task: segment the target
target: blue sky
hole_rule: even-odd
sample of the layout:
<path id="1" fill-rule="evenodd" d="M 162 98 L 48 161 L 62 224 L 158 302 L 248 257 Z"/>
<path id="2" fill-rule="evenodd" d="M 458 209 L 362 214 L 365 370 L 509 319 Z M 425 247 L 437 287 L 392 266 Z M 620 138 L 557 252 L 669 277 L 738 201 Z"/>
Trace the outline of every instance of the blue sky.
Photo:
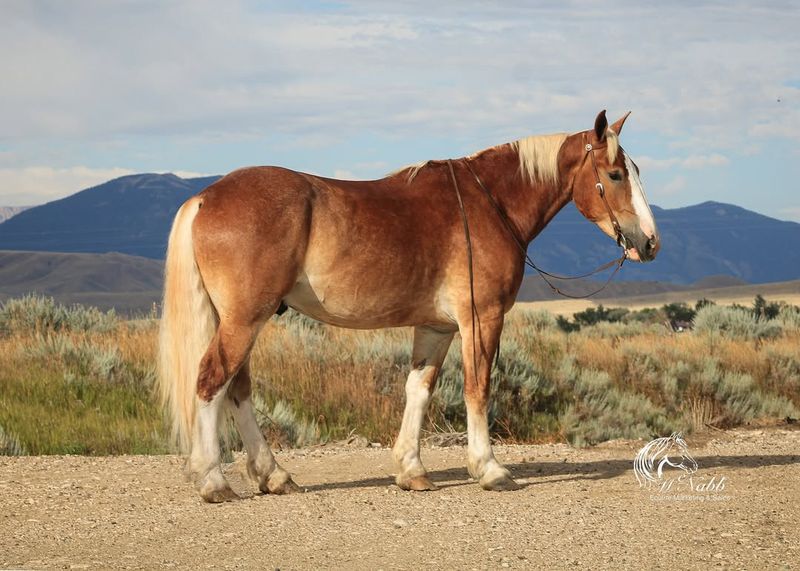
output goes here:
<path id="1" fill-rule="evenodd" d="M 632 109 L 621 141 L 640 166 L 650 201 L 667 208 L 714 200 L 733 203 L 780 219 L 800 221 L 800 6 L 787 2 L 435 2 L 311 2 L 105 1 L 47 2 L 5 0 L 0 5 L 0 78 L 0 205 L 40 204 L 123 174 L 147 171 L 218 175 L 245 165 L 274 164 L 341 178 L 376 178 L 402 165 L 424 159 L 453 157 L 532 134 L 588 129 L 599 109 L 607 109 L 611 120 Z"/>

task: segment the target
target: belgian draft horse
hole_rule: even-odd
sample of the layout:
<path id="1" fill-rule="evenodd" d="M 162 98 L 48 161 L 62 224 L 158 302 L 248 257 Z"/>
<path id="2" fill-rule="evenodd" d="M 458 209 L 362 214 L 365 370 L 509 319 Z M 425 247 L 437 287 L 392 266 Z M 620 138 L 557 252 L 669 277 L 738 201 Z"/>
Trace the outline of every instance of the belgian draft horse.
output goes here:
<path id="1" fill-rule="evenodd" d="M 246 448 L 248 472 L 263 493 L 284 494 L 298 489 L 288 473 L 278 465 L 257 424 L 251 400 L 250 351 L 263 324 L 284 304 L 319 321 L 342 327 L 367 329 L 414 326 L 412 367 L 406 385 L 407 402 L 393 454 L 399 467 L 396 484 L 404 490 L 435 490 L 420 459 L 419 434 L 438 373 L 456 331 L 461 334 L 468 433 L 468 473 L 486 490 L 512 490 L 518 486 L 492 453 L 487 417 L 491 367 L 506 313 L 512 307 L 525 270 L 520 245 L 527 245 L 571 199 L 582 214 L 621 244 L 632 260 L 651 261 L 659 248 L 658 233 L 635 166 L 617 141 L 627 114 L 609 127 L 604 110 L 597 117 L 593 129 L 572 134 L 533 136 L 450 161 L 429 161 L 372 181 L 340 181 L 276 167 L 253 167 L 234 171 L 184 203 L 176 215 L 169 238 L 160 339 L 159 380 L 161 396 L 172 417 L 175 436 L 188 457 L 185 468 L 205 501 L 218 502 L 237 498 L 221 472 L 218 433 L 221 411 L 229 408 Z M 465 240 L 464 216 L 468 221 L 470 240 Z"/>

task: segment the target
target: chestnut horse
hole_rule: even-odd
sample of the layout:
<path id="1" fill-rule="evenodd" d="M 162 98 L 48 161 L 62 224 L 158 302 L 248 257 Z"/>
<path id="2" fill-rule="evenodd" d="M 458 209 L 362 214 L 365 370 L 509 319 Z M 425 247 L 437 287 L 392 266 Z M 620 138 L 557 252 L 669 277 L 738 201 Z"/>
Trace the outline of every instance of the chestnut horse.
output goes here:
<path id="1" fill-rule="evenodd" d="M 512 306 L 524 273 L 523 249 L 571 199 L 583 215 L 620 243 L 632 260 L 652 260 L 659 247 L 657 230 L 635 166 L 617 141 L 627 114 L 609 127 L 604 111 L 598 115 L 593 129 L 577 133 L 529 137 L 451 161 L 430 161 L 373 181 L 341 181 L 274 167 L 254 167 L 234 171 L 183 204 L 175 218 L 169 238 L 160 339 L 159 385 L 179 443 L 189 452 L 186 468 L 205 501 L 218 502 L 237 498 L 221 472 L 218 433 L 221 410 L 229 408 L 246 448 L 248 471 L 262 492 L 280 494 L 298 490 L 288 473 L 277 464 L 257 424 L 251 401 L 250 351 L 263 324 L 284 304 L 324 323 L 351 328 L 414 327 L 412 367 L 406 385 L 407 402 L 393 454 L 399 468 L 396 484 L 404 490 L 435 490 L 420 459 L 419 434 L 438 373 L 456 331 L 461 334 L 468 433 L 467 463 L 470 475 L 486 490 L 511 490 L 518 486 L 492 452 L 487 418 L 491 367 L 506 313 Z"/>

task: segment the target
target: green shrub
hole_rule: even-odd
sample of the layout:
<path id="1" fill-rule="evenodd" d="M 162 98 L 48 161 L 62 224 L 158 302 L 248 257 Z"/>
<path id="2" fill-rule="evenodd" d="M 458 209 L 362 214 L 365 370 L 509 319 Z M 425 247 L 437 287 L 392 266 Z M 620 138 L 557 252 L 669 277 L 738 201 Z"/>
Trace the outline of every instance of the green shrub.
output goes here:
<path id="1" fill-rule="evenodd" d="M 590 307 L 583 311 L 573 314 L 573 318 L 579 325 L 584 326 L 593 325 L 602 322 L 609 322 L 613 323 L 622 320 L 630 311 L 624 308 L 606 308 L 601 304 L 596 307 Z"/>
<path id="2" fill-rule="evenodd" d="M 82 377 L 90 377 L 97 380 L 112 382 L 130 382 L 134 380 L 133 371 L 127 366 L 118 350 L 113 347 L 103 347 L 97 346 L 84 339 L 76 341 L 64 335 L 55 334 L 41 335 L 37 334 L 24 349 L 24 354 L 30 358 L 45 361 L 58 361 L 64 369 L 66 375 Z"/>
<path id="3" fill-rule="evenodd" d="M 19 298 L 11 299 L 5 302 L 0 309 L 0 329 L 8 333 L 39 333 L 63 331 L 80 331 L 107 332 L 117 328 L 118 320 L 115 311 L 102 312 L 96 308 L 77 305 L 69 307 L 56 303 L 53 298 L 32 294 Z"/>
<path id="4" fill-rule="evenodd" d="M 580 330 L 581 328 L 580 324 L 572 322 L 567 318 L 562 315 L 558 315 L 556 318 L 556 323 L 559 328 L 563 331 L 567 333 L 576 332 Z"/>
<path id="5" fill-rule="evenodd" d="M 643 308 L 643 309 L 632 311 L 625 315 L 623 319 L 624 322 L 637 322 L 651 324 L 661 324 L 664 320 L 664 316 L 660 310 L 653 308 Z"/>
<path id="6" fill-rule="evenodd" d="M 514 319 L 520 323 L 523 328 L 527 329 L 531 329 L 536 332 L 541 332 L 555 329 L 558 325 L 556 319 L 552 313 L 544 309 L 530 310 L 525 309 L 518 312 L 514 315 Z"/>
<path id="7" fill-rule="evenodd" d="M 258 423 L 262 430 L 270 439 L 291 447 L 301 447 L 319 443 L 322 439 L 320 429 L 316 421 L 309 421 L 298 415 L 289 403 L 283 400 L 278 400 L 270 410 L 263 398 L 258 394 L 254 394 L 252 401 Z"/>
<path id="8" fill-rule="evenodd" d="M 780 335 L 782 328 L 779 322 L 760 319 L 751 312 L 734 307 L 706 306 L 699 310 L 694 320 L 694 328 L 696 333 L 714 334 L 718 333 L 734 339 L 768 339 Z"/>
<path id="9" fill-rule="evenodd" d="M 659 324 L 644 323 L 635 321 L 629 322 L 617 321 L 619 322 L 600 322 L 593 326 L 581 329 L 588 337 L 615 338 L 628 338 L 638 336 L 646 333 L 655 335 L 666 336 L 669 332 L 665 327 Z"/>
<path id="10" fill-rule="evenodd" d="M 662 305 L 662 311 L 668 319 L 682 321 L 692 321 L 696 314 L 695 310 L 691 308 L 684 303 L 673 303 Z"/>
<path id="11" fill-rule="evenodd" d="M 800 307 L 794 306 L 786 305 L 781 307 L 776 319 L 785 330 L 797 332 L 800 331 Z"/>
<path id="12" fill-rule="evenodd" d="M 777 302 L 767 302 L 759 293 L 755 298 L 753 304 L 753 313 L 755 317 L 764 320 L 770 320 L 776 318 L 780 311 L 782 304 Z"/>

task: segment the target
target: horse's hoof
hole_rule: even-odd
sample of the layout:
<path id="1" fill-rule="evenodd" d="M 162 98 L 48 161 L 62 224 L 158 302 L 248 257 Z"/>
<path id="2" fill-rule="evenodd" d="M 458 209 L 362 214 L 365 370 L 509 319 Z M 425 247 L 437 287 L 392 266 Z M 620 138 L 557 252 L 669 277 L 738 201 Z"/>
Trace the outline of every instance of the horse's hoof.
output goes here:
<path id="1" fill-rule="evenodd" d="M 205 490 L 201 490 L 200 495 L 207 503 L 221 503 L 241 499 L 230 487 L 224 487 L 224 488 Z"/>
<path id="2" fill-rule="evenodd" d="M 487 475 L 480 479 L 479 483 L 484 490 L 491 491 L 512 491 L 520 489 L 522 487 L 512 479 L 508 473 L 500 473 L 502 474 L 491 475 Z"/>
<path id="3" fill-rule="evenodd" d="M 271 494 L 280 495 L 284 495 L 299 492 L 302 490 L 291 478 L 283 483 L 274 487 L 269 487 L 267 491 Z"/>
<path id="4" fill-rule="evenodd" d="M 427 475 L 420 475 L 412 478 L 402 479 L 398 475 L 396 482 L 401 489 L 408 491 L 434 491 L 438 489 L 438 486 L 431 481 Z"/>
<path id="5" fill-rule="evenodd" d="M 293 481 L 288 473 L 282 470 L 276 471 L 266 482 L 262 482 L 259 488 L 261 492 L 266 494 L 283 495 L 300 492 L 301 488 Z"/>

